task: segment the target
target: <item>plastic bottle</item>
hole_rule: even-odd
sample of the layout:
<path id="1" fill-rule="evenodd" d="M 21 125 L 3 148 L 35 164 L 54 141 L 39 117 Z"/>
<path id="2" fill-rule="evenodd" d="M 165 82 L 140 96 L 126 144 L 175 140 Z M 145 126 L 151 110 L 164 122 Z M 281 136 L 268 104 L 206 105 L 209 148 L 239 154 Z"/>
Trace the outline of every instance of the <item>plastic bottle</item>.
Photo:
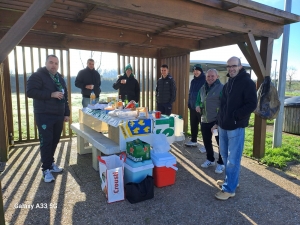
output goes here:
<path id="1" fill-rule="evenodd" d="M 128 103 L 128 98 L 126 94 L 125 96 L 125 97 L 124 101 L 126 107 Z"/>
<path id="2" fill-rule="evenodd" d="M 119 95 L 119 99 L 117 103 L 117 108 L 119 109 L 123 109 L 123 104 L 122 100 L 121 95 Z"/>
<path id="3" fill-rule="evenodd" d="M 95 105 L 96 103 L 96 97 L 94 92 L 92 91 L 90 95 L 90 103 L 91 105 Z"/>

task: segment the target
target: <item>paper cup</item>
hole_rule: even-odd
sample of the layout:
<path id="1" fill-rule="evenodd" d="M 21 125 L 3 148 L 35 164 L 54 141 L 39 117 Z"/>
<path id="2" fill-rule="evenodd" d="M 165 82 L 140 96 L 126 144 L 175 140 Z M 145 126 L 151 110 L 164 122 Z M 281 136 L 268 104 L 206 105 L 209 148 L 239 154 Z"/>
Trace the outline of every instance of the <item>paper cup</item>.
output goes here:
<path id="1" fill-rule="evenodd" d="M 94 85 L 91 85 L 91 88 L 94 89 Z"/>
<path id="2" fill-rule="evenodd" d="M 218 136 L 218 129 L 214 129 L 213 131 L 213 135 L 216 136 Z"/>

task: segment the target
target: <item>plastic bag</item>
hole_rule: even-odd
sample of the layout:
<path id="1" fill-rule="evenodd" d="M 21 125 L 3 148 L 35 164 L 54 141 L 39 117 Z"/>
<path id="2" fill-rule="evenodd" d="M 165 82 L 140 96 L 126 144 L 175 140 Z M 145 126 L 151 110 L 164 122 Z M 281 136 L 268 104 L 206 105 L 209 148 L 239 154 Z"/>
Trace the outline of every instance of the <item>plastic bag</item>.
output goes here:
<path id="1" fill-rule="evenodd" d="M 267 76 L 264 78 L 264 82 L 263 82 L 258 90 L 257 94 L 258 100 L 257 108 L 255 109 L 254 113 L 259 116 L 263 119 L 274 119 L 277 117 L 280 107 L 280 103 L 277 91 L 273 84 L 271 82 L 270 76 Z"/>
<path id="2" fill-rule="evenodd" d="M 153 148 L 152 150 L 156 153 L 162 153 L 167 152 L 171 149 L 170 146 L 170 145 L 165 134 L 156 134 L 154 135 L 153 136 Z"/>

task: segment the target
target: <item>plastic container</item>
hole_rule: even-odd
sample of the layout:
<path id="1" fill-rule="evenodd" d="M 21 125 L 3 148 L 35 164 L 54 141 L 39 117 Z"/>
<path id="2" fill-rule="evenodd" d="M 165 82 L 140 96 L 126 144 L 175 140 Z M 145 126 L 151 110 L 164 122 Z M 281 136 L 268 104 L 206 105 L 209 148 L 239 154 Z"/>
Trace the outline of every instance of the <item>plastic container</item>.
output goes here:
<path id="1" fill-rule="evenodd" d="M 176 158 L 172 154 L 168 152 L 162 153 L 156 153 L 152 151 L 150 151 L 151 155 L 151 158 L 153 162 L 154 166 L 153 172 L 154 184 L 157 187 L 162 187 L 172 185 L 175 183 L 176 172 L 178 169 L 176 166 Z"/>
<path id="2" fill-rule="evenodd" d="M 125 184 L 130 182 L 139 183 L 148 175 L 152 176 L 153 172 L 153 168 L 154 166 L 151 159 L 149 160 L 145 160 L 141 162 L 135 162 L 127 158 L 124 165 L 124 182 Z"/>

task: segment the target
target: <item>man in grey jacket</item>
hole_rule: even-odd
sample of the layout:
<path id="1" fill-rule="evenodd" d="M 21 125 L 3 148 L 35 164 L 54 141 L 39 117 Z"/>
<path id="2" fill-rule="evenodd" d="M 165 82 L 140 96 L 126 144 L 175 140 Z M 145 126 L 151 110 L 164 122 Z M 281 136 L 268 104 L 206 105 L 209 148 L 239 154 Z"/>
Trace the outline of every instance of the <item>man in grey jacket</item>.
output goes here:
<path id="1" fill-rule="evenodd" d="M 223 84 L 221 84 L 218 78 L 218 74 L 217 70 L 213 69 L 209 69 L 206 74 L 206 82 L 201 88 L 198 94 L 196 102 L 196 111 L 202 114 L 201 121 L 201 131 L 204 144 L 206 150 L 207 160 L 200 166 L 203 168 L 207 168 L 215 165 L 215 161 L 213 148 L 212 141 L 212 135 L 211 128 L 216 124 L 217 116 L 220 105 L 220 96 L 223 88 Z M 221 156 L 219 152 L 219 155 L 215 172 L 220 174 L 224 171 L 225 167 L 223 163 Z M 215 135 L 216 142 L 219 146 L 219 136 Z"/>

